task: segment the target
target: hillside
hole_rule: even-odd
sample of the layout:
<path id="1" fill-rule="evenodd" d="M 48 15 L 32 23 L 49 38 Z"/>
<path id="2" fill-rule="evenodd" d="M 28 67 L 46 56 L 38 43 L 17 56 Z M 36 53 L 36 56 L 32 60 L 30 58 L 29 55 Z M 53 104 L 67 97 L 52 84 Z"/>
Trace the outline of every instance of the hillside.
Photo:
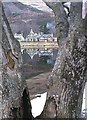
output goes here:
<path id="1" fill-rule="evenodd" d="M 51 11 L 47 12 L 49 11 L 46 12 L 42 11 L 35 7 L 30 6 L 32 5 L 27 5 L 23 4 L 20 2 L 4 2 L 4 6 L 6 15 L 8 19 L 13 32 L 13 33 L 18 32 L 23 32 L 25 37 L 29 34 L 31 27 L 34 31 L 35 32 L 39 32 L 39 29 L 41 25 L 44 25 L 48 23 L 53 24 L 50 26 L 52 26 L 50 30 L 50 32 L 56 31 L 54 29 L 54 24 L 55 24 L 54 20 L 54 16 L 52 12 Z"/>

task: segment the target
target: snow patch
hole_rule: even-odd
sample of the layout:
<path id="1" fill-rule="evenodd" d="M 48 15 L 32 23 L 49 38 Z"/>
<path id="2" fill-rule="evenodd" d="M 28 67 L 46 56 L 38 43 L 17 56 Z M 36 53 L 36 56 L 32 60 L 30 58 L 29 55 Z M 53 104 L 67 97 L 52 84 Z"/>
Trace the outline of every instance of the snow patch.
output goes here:
<path id="1" fill-rule="evenodd" d="M 41 97 L 38 97 L 32 100 L 31 101 L 32 109 L 32 113 L 35 118 L 36 116 L 40 115 L 43 110 L 46 100 L 47 92 L 46 92 L 42 94 L 41 93 Z"/>

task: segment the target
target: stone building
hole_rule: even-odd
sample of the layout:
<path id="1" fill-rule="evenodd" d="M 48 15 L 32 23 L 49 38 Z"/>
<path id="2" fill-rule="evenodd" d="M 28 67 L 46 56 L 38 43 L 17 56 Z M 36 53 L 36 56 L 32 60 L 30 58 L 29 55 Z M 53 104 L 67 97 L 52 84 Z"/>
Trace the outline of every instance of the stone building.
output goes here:
<path id="1" fill-rule="evenodd" d="M 48 42 L 53 41 L 57 41 L 57 38 L 52 35 L 54 34 L 43 34 L 42 32 L 36 33 L 31 29 L 29 34 L 27 35 L 26 40 L 23 36 L 23 33 L 19 34 L 15 33 L 14 36 L 18 41 L 27 41 L 25 42 L 32 41 L 34 42 L 41 41 L 39 42 L 43 41 L 47 42 L 50 41 Z"/>
<path id="2" fill-rule="evenodd" d="M 16 33 L 15 32 L 14 37 L 19 41 L 25 41 L 25 38 L 23 37 L 23 33 L 18 34 Z"/>
<path id="3" fill-rule="evenodd" d="M 37 38 L 38 34 L 33 32 L 32 28 L 30 31 L 30 32 L 26 38 L 26 41 L 37 41 Z"/>
<path id="4" fill-rule="evenodd" d="M 33 33 L 35 32 L 31 29 L 29 34 L 26 38 L 26 41 L 47 41 L 45 42 L 50 41 L 57 41 L 57 39 L 52 35 L 54 34 L 44 34 L 41 32 L 37 33 Z"/>

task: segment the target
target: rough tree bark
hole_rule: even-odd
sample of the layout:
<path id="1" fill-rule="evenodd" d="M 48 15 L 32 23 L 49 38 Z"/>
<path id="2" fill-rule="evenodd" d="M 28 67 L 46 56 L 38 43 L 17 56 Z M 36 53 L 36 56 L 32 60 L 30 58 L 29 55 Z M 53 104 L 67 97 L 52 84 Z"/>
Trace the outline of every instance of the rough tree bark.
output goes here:
<path id="1" fill-rule="evenodd" d="M 52 73 L 49 78 L 48 92 L 47 99 L 44 109 L 40 117 L 47 118 L 73 118 L 80 117 L 82 100 L 82 96 L 84 87 L 86 81 L 87 67 L 87 26 L 87 19 L 83 20 L 82 19 L 81 15 L 82 7 L 82 3 L 73 3 L 71 4 L 70 15 L 71 20 L 69 25 L 67 18 L 67 16 L 64 10 L 62 3 L 45 3 L 52 8 L 55 14 L 56 23 L 57 39 L 58 37 L 59 49 L 58 56 L 54 67 Z M 2 103 L 0 106 L 2 117 L 3 118 L 23 118 L 23 116 L 25 116 L 29 113 L 30 113 L 28 117 L 32 118 L 31 111 L 29 107 L 31 108 L 29 103 L 26 101 L 28 96 L 25 81 L 23 81 L 21 74 L 21 67 L 22 63 L 21 59 L 20 46 L 19 44 L 13 36 L 8 22 L 3 11 L 3 20 L 4 22 L 2 28 L 3 33 L 2 36 L 2 40 L 0 43 L 0 51 L 2 51 L 2 55 L 1 56 L 0 61 L 2 61 L 1 58 L 3 58 L 3 63 L 0 64 L 0 77 L 3 81 L 0 81 L 0 100 Z M 28 106 L 29 104 L 29 106 L 26 112 L 26 106 Z M 26 102 L 28 104 L 22 104 Z"/>
<path id="2" fill-rule="evenodd" d="M 4 9 L 2 4 L 0 1 L 0 8 L 2 11 L 2 23 L 0 20 L 0 24 L 2 28 L 2 31 L 0 33 L 2 33 L 2 38 L 0 42 L 0 53 L 3 53 L 0 56 L 0 119 L 3 118 L 7 118 L 16 119 L 20 118 L 23 119 L 27 118 L 32 119 L 31 108 L 30 100 L 29 98 L 29 94 L 27 89 L 26 84 L 23 78 L 21 69 L 22 65 L 22 61 L 20 45 L 19 43 L 14 37 L 10 28 L 10 26 L 7 19 L 5 15 Z M 25 103 L 26 101 L 26 105 Z M 26 107 L 26 111 L 25 109 Z"/>
<path id="3" fill-rule="evenodd" d="M 87 80 L 87 36 L 87 18 L 86 16 L 84 20 L 82 20 L 82 2 L 75 3 L 71 3 L 70 10 L 70 25 L 68 22 L 66 14 L 64 10 L 63 4 L 60 2 L 55 3 L 47 2 L 45 0 L 45 2 L 53 11 L 55 15 L 56 23 L 56 27 L 57 35 L 59 46 L 58 55 L 52 72 L 49 78 L 48 83 L 48 93 L 46 103 L 43 111 L 40 117 L 43 118 L 80 118 L 81 116 L 81 110 L 83 93 L 84 87 Z"/>

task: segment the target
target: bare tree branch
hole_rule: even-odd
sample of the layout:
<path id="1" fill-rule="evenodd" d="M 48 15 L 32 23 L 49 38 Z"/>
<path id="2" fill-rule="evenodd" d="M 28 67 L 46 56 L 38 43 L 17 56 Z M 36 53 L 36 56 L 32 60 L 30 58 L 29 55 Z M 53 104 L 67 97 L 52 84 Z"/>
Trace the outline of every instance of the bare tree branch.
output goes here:
<path id="1" fill-rule="evenodd" d="M 63 4 L 63 7 L 67 9 L 68 13 L 68 16 L 70 16 L 70 11 L 69 7 Z"/>
<path id="2" fill-rule="evenodd" d="M 70 6 L 70 23 L 71 27 L 73 23 L 76 27 L 79 23 L 80 25 L 80 23 L 82 19 L 82 2 L 72 2 Z"/>
<path id="3" fill-rule="evenodd" d="M 48 82 L 49 82 L 48 93 L 46 103 L 43 111 L 41 115 L 42 118 L 79 118 L 81 117 L 81 113 L 82 101 L 83 92 L 87 78 L 87 36 L 87 19 L 86 17 L 83 21 L 82 18 L 82 2 L 74 3 L 75 2 L 71 3 L 70 14 L 70 19 L 71 19 L 69 28 L 68 37 L 66 38 L 63 35 L 66 29 L 68 31 L 66 27 L 67 27 L 67 21 L 63 5 L 60 5 L 63 3 L 56 3 L 55 5 L 51 2 L 49 6 L 52 8 L 55 15 L 56 23 L 57 38 L 60 40 L 64 38 L 65 38 L 61 43 L 59 46 L 58 55 L 53 69 Z"/>
<path id="4" fill-rule="evenodd" d="M 45 2 L 47 6 L 51 8 L 53 11 L 55 15 L 56 27 L 56 33 L 58 42 L 58 44 L 60 40 L 67 37 L 68 33 L 69 24 L 67 19 L 67 15 L 64 9 L 62 2 Z"/>

